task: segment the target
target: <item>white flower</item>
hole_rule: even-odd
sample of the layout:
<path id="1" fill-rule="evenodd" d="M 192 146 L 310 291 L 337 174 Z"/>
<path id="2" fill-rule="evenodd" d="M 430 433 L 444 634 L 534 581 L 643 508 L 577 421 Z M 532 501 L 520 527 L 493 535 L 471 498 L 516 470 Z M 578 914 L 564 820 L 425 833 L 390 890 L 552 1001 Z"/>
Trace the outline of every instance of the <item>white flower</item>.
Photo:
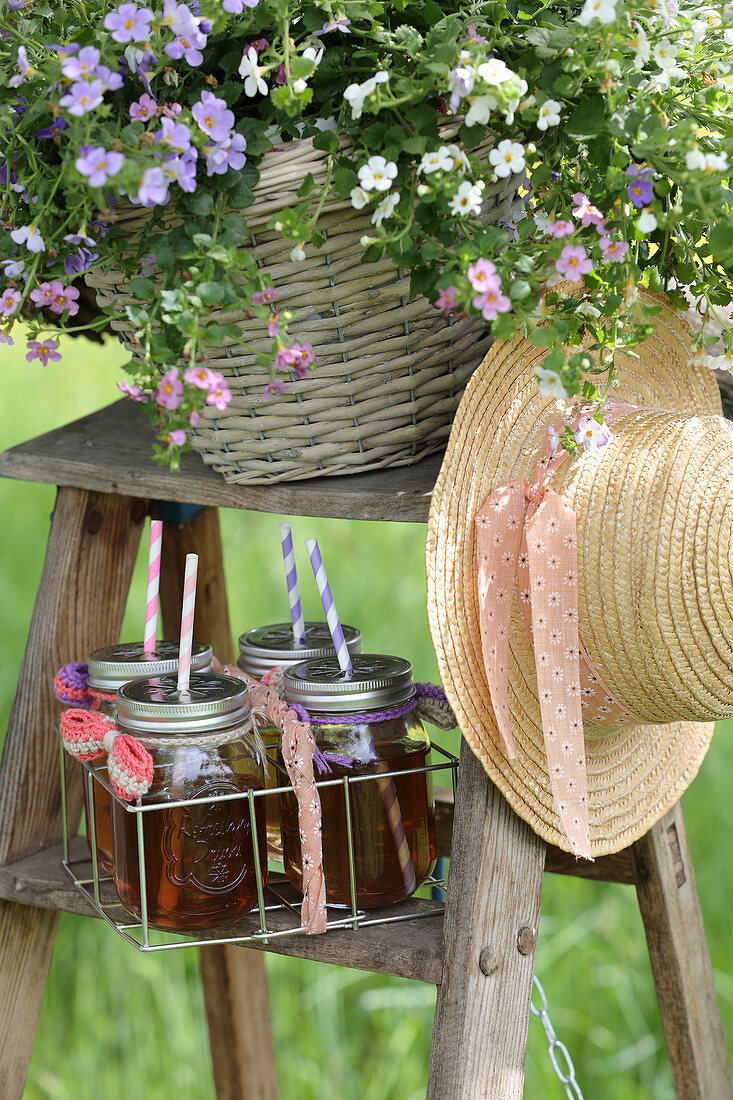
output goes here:
<path id="1" fill-rule="evenodd" d="M 382 156 L 371 156 L 365 165 L 361 166 L 358 171 L 359 183 L 364 190 L 370 192 L 374 190 L 382 192 L 389 190 L 397 174 L 397 165 L 393 162 L 389 162 Z"/>
<path id="2" fill-rule="evenodd" d="M 627 310 L 639 300 L 639 292 L 637 287 L 632 278 L 629 278 L 625 287 L 624 294 L 624 306 Z"/>
<path id="3" fill-rule="evenodd" d="M 363 235 L 360 239 L 360 244 L 365 248 L 369 247 L 376 242 L 376 238 L 372 236 L 368 235 Z"/>
<path id="4" fill-rule="evenodd" d="M 658 224 L 657 220 L 650 208 L 645 208 L 639 217 L 637 223 L 637 228 L 641 233 L 646 234 L 652 233 L 657 228 Z"/>
<path id="5" fill-rule="evenodd" d="M 596 19 L 603 24 L 608 24 L 614 22 L 616 17 L 616 0 L 587 0 L 577 20 L 582 25 L 586 26 Z"/>
<path id="6" fill-rule="evenodd" d="M 725 152 L 719 154 L 711 153 L 706 154 L 699 147 L 696 142 L 692 149 L 687 152 L 685 160 L 688 170 L 692 171 L 699 170 L 709 172 L 721 172 L 726 170 L 728 166 L 727 155 Z"/>
<path id="7" fill-rule="evenodd" d="M 714 370 L 718 370 L 733 371 L 733 352 L 729 352 L 717 356 L 705 355 L 705 365 Z"/>
<path id="8" fill-rule="evenodd" d="M 445 145 L 436 151 L 425 153 L 418 167 L 417 171 L 427 174 L 437 171 L 443 171 L 450 172 L 453 167 L 453 158 Z"/>
<path id="9" fill-rule="evenodd" d="M 440 152 L 446 152 L 453 160 L 453 168 L 460 166 L 467 170 L 470 169 L 470 162 L 464 150 L 455 144 L 451 144 L 441 147 Z"/>
<path id="10" fill-rule="evenodd" d="M 643 27 L 639 24 L 637 28 L 635 36 L 629 40 L 629 44 L 635 52 L 634 60 L 634 64 L 637 69 L 641 69 L 649 59 L 650 55 L 650 47 L 648 38 Z"/>
<path id="11" fill-rule="evenodd" d="M 383 219 L 391 217 L 400 200 L 400 195 L 399 191 L 395 191 L 383 198 L 376 207 L 371 220 L 373 225 L 381 226 Z"/>
<path id="12" fill-rule="evenodd" d="M 573 433 L 576 443 L 587 451 L 592 452 L 607 444 L 611 438 L 611 431 L 605 423 L 600 423 L 591 417 L 580 417 L 577 430 Z"/>
<path id="13" fill-rule="evenodd" d="M 369 201 L 369 194 L 361 187 L 357 186 L 352 189 L 350 193 L 351 202 L 353 207 L 358 210 L 362 209 Z"/>
<path id="14" fill-rule="evenodd" d="M 504 139 L 499 144 L 496 149 L 492 149 L 489 154 L 489 161 L 494 167 L 496 176 L 500 178 L 508 177 L 510 174 L 524 172 L 526 167 L 523 146 L 519 143 L 513 142 L 509 139 Z"/>
<path id="15" fill-rule="evenodd" d="M 727 154 L 725 152 L 718 154 L 708 154 L 706 157 L 706 163 L 705 167 L 707 172 L 721 172 L 726 171 L 728 167 Z"/>
<path id="16" fill-rule="evenodd" d="M 491 111 L 497 107 L 497 99 L 492 95 L 485 95 L 474 98 L 466 115 L 466 125 L 470 127 L 477 124 L 486 125 L 490 118 Z"/>
<path id="17" fill-rule="evenodd" d="M 17 244 L 25 244 L 29 252 L 41 252 L 45 250 L 45 243 L 38 228 L 34 226 L 24 226 L 10 232 L 10 237 Z"/>
<path id="18" fill-rule="evenodd" d="M 654 46 L 653 56 L 656 62 L 662 69 L 668 71 L 676 68 L 676 60 L 677 50 L 676 46 L 667 39 L 663 39 Z"/>
<path id="19" fill-rule="evenodd" d="M 560 103 L 552 99 L 547 99 L 540 108 L 537 123 L 537 128 L 542 131 L 546 130 L 551 126 L 557 126 L 560 122 Z"/>
<path id="20" fill-rule="evenodd" d="M 477 75 L 488 85 L 498 86 L 515 75 L 507 66 L 503 60 L 492 57 L 489 61 L 480 65 L 477 70 Z"/>
<path id="21" fill-rule="evenodd" d="M 258 92 L 263 95 L 267 95 L 268 87 L 262 76 L 264 70 L 258 66 L 258 54 L 251 45 L 243 56 L 238 70 L 239 74 L 244 80 L 244 92 L 249 97 L 254 97 Z"/>
<path id="22" fill-rule="evenodd" d="M 724 18 L 729 21 L 733 21 L 733 2 L 729 1 L 723 5 L 722 12 Z"/>
<path id="23" fill-rule="evenodd" d="M 482 193 L 484 185 L 482 181 L 474 184 L 468 181 L 463 181 L 460 185 L 450 204 L 450 212 L 458 216 L 467 216 L 471 214 L 479 214 L 481 209 Z"/>
<path id="24" fill-rule="evenodd" d="M 543 396 L 547 396 L 559 399 L 564 399 L 568 396 L 558 372 L 538 366 L 534 369 L 538 380 L 539 391 Z"/>
<path id="25" fill-rule="evenodd" d="M 387 82 L 389 78 L 389 74 L 384 71 L 378 71 L 375 75 L 361 84 L 352 84 L 348 86 L 344 92 L 344 97 L 351 106 L 352 117 L 355 121 L 361 117 L 365 100 L 369 96 L 374 92 L 379 84 Z"/>
<path id="26" fill-rule="evenodd" d="M 301 262 L 305 260 L 306 254 L 304 250 L 300 245 L 296 245 L 292 250 L 290 254 L 290 258 L 292 262 Z"/>
<path id="27" fill-rule="evenodd" d="M 554 223 L 550 217 L 542 211 L 536 210 L 532 216 L 534 221 L 538 229 L 542 234 L 546 234 Z"/>
<path id="28" fill-rule="evenodd" d="M 302 56 L 307 59 L 313 61 L 315 68 L 319 65 L 325 51 L 325 47 L 317 47 L 308 46 L 303 52 Z"/>
<path id="29" fill-rule="evenodd" d="M 587 301 L 582 301 L 576 308 L 576 313 L 593 318 L 597 318 L 600 317 L 600 310 Z"/>

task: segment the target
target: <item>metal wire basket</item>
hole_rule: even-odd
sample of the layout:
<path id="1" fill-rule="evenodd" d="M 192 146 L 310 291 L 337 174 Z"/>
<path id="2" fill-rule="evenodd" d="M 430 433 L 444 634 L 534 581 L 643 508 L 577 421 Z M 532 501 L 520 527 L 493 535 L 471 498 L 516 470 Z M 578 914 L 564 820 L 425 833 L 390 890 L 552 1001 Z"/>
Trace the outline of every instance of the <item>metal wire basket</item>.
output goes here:
<path id="1" fill-rule="evenodd" d="M 63 865 L 77 889 L 97 913 L 137 950 L 147 952 L 206 945 L 256 942 L 266 944 L 271 940 L 304 934 L 305 928 L 300 922 L 300 896 L 284 874 L 270 871 L 267 886 L 262 886 L 263 869 L 260 853 L 255 799 L 293 791 L 290 785 L 172 801 L 126 803 L 117 796 L 108 782 L 105 768 L 82 764 L 87 791 L 91 851 L 82 856 L 71 854 L 72 841 L 67 802 L 67 758 L 59 734 L 63 831 Z M 167 810 L 247 799 L 254 853 L 258 864 L 256 877 L 258 904 L 250 913 L 236 921 L 192 934 L 160 930 L 149 925 L 146 884 L 147 875 L 142 814 L 161 809 Z M 137 920 L 123 907 L 116 894 L 113 878 L 100 867 L 97 855 L 95 820 L 95 787 L 98 782 L 125 812 L 136 815 L 136 827 L 141 908 L 141 920 Z M 352 785 L 384 778 L 379 774 L 317 780 L 317 789 L 342 786 L 344 794 L 349 862 L 350 903 L 349 908 L 328 906 L 326 930 L 349 929 L 357 931 L 361 928 L 423 918 L 439 917 L 443 915 L 446 884 L 442 878 L 432 875 L 421 885 L 420 890 L 431 889 L 434 897 L 442 895 L 443 903 L 415 905 L 410 899 L 379 909 L 361 909 L 357 904 L 356 864 L 350 794 Z M 400 775 L 441 772 L 449 774 L 454 793 L 459 762 L 457 757 L 434 743 L 431 750 L 442 758 L 439 762 L 401 771 Z"/>

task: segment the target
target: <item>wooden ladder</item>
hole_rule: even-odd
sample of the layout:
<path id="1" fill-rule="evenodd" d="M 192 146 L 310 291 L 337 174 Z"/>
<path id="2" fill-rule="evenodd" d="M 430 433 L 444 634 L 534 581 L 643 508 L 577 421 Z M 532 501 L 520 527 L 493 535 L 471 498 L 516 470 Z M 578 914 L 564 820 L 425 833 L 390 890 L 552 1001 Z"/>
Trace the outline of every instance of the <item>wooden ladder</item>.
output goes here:
<path id="1" fill-rule="evenodd" d="M 683 1100 L 733 1100 L 729 1065 L 682 812 L 679 804 L 630 849 L 586 866 L 543 842 L 513 813 L 464 743 L 455 808 L 446 800 L 439 805 L 440 851 L 451 856 L 446 917 L 423 917 L 391 925 L 272 940 L 256 948 L 209 946 L 199 952 L 218 1100 L 273 1100 L 279 1094 L 262 949 L 435 983 L 438 991 L 427 1094 L 429 1100 L 516 1100 L 522 1093 L 543 873 L 548 870 L 635 885 L 644 924 L 677 1094 Z M 194 550 L 200 555 L 196 634 L 211 642 L 220 658 L 231 659 L 232 638 L 225 594 L 217 508 L 221 506 L 289 514 L 425 522 L 440 458 L 435 456 L 412 468 L 268 487 L 230 486 L 188 453 L 177 476 L 155 468 L 150 460 L 150 436 L 140 408 L 124 401 L 0 455 L 0 475 L 59 485 L 46 554 L 0 768 L 0 1099 L 17 1100 L 22 1096 L 61 911 L 94 915 L 60 867 L 61 809 L 51 681 L 59 665 L 118 638 L 144 517 L 157 500 L 195 503 L 206 507 L 186 524 L 165 523 L 161 599 L 165 631 L 175 637 L 185 553 Z M 77 774 L 70 795 L 72 821 L 81 814 L 81 780 Z M 404 913 L 423 913 L 434 903 L 412 899 Z"/>

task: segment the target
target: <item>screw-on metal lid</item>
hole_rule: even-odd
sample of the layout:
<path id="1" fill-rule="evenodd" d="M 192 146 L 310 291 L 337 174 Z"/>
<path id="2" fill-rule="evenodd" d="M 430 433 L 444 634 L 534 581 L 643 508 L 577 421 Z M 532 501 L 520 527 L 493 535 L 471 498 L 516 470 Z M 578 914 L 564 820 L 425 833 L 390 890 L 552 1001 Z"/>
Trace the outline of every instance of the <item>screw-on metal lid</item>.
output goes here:
<path id="1" fill-rule="evenodd" d="M 276 666 L 293 665 L 304 661 L 333 656 L 335 652 L 327 622 L 305 622 L 305 639 L 303 643 L 295 643 L 291 623 L 277 623 L 247 631 L 240 636 L 238 666 L 249 675 L 260 678 Z M 351 655 L 360 653 L 362 642 L 361 632 L 352 626 L 343 625 L 343 633 Z"/>
<path id="2" fill-rule="evenodd" d="M 376 654 L 365 654 L 352 657 L 353 672 L 350 678 L 342 673 L 336 658 L 324 658 L 306 662 L 286 670 L 284 676 L 285 699 L 290 703 L 297 703 L 310 710 L 328 713 L 352 712 L 396 706 L 412 698 L 415 692 L 410 662 L 400 657 Z"/>
<path id="3" fill-rule="evenodd" d="M 143 642 L 124 643 L 99 649 L 92 652 L 87 659 L 89 671 L 89 685 L 95 690 L 112 693 L 130 680 L 177 672 L 179 646 L 177 642 L 158 641 L 151 659 L 144 656 Z M 211 666 L 213 655 L 211 647 L 202 643 L 194 643 L 191 664 L 192 672 L 208 672 Z"/>
<path id="4" fill-rule="evenodd" d="M 231 676 L 207 673 L 190 675 L 189 691 L 184 697 L 177 692 L 177 675 L 167 675 L 130 681 L 117 691 L 117 721 L 126 730 L 155 734 L 207 732 L 242 724 L 250 718 L 249 692 L 245 684 Z"/>

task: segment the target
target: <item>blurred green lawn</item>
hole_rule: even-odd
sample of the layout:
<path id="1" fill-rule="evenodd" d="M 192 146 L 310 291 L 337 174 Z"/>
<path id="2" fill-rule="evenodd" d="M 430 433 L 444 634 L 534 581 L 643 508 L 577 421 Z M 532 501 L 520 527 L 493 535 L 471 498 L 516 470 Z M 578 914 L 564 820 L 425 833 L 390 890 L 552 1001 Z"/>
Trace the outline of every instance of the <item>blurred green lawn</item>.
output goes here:
<path id="1" fill-rule="evenodd" d="M 98 921 L 63 915 L 25 1095 L 26 1100 L 180 1100 L 214 1100 L 196 950 L 141 956 Z M 554 1026 L 571 1052 L 587 1100 L 667 1100 L 673 1093 L 640 918 L 631 888 L 547 876 L 545 881 L 537 969 L 547 992 Z M 435 992 L 433 987 L 269 955 L 268 960 L 282 1100 L 415 1100 L 424 1095 Z M 436 668 L 426 621 L 422 526 L 296 519 L 292 524 L 302 572 L 306 615 L 318 616 L 318 599 L 305 567 L 304 537 L 318 536 L 342 617 L 362 627 L 369 648 L 410 656 L 420 679 L 435 678 Z M 113 401 L 124 353 L 115 342 L 103 347 L 67 340 L 60 364 L 26 364 L 20 348 L 0 347 L 0 370 L 5 404 L 0 439 L 2 449 Z M 700 774 L 685 798 L 687 821 L 729 1045 L 733 1045 L 733 943 L 731 939 L 730 833 L 733 823 L 728 785 L 733 771 L 733 722 L 721 725 Z M 49 487 L 0 481 L 0 507 L 5 518 L 0 539 L 4 615 L 0 643 L 0 730 L 5 728 L 42 563 L 54 491 Z M 231 615 L 236 631 L 288 616 L 279 557 L 278 517 L 231 511 L 222 514 Z M 549 1063 L 539 1022 L 531 1019 L 526 1094 L 532 1100 L 564 1096 Z M 122 638 L 140 637 L 145 583 L 139 560 Z"/>

